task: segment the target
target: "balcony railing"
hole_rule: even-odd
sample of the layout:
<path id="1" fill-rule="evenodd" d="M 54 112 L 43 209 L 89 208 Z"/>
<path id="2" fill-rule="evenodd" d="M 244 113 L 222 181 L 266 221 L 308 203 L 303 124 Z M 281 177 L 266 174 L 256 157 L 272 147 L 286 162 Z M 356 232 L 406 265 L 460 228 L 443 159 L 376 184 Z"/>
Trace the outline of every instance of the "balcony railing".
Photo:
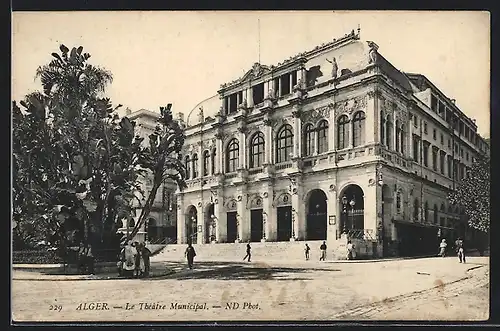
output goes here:
<path id="1" fill-rule="evenodd" d="M 292 166 L 292 162 L 283 162 L 285 163 L 276 164 L 275 166 L 276 170 L 281 170 L 289 168 L 293 167 Z"/>
<path id="2" fill-rule="evenodd" d="M 257 167 L 259 168 L 252 168 L 248 170 L 248 173 L 251 175 L 253 175 L 264 172 L 262 167 Z"/>

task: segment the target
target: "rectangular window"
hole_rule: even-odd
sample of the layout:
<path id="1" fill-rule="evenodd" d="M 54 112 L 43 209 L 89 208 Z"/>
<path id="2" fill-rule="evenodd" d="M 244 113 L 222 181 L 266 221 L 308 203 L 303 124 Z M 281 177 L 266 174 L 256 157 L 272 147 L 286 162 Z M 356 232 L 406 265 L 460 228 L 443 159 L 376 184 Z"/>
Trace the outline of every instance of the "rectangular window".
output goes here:
<path id="1" fill-rule="evenodd" d="M 424 166 L 428 167 L 428 159 L 429 145 L 426 143 L 424 143 L 423 148 L 423 162 Z"/>
<path id="2" fill-rule="evenodd" d="M 464 155 L 464 151 L 461 147 L 460 149 L 460 156 L 463 157 Z"/>
<path id="3" fill-rule="evenodd" d="M 437 171 L 437 164 L 438 162 L 437 157 L 438 153 L 437 149 L 433 148 L 432 150 L 432 154 L 433 170 L 436 171 Z"/>
<path id="4" fill-rule="evenodd" d="M 257 105 L 263 102 L 264 98 L 264 84 L 262 83 L 253 87 L 252 91 L 253 93 L 253 99 L 254 105 Z"/>
<path id="5" fill-rule="evenodd" d="M 234 113 L 237 111 L 237 95 L 236 93 L 229 96 L 229 106 L 228 111 L 229 114 Z"/>
<path id="6" fill-rule="evenodd" d="M 418 119 L 416 115 L 414 115 L 413 118 L 413 125 L 416 129 L 418 126 Z"/>
<path id="7" fill-rule="evenodd" d="M 289 74 L 285 74 L 280 77 L 280 95 L 283 96 L 284 96 L 290 93 L 290 76 Z"/>
<path id="8" fill-rule="evenodd" d="M 469 154 L 467 151 L 465 155 L 466 155 L 466 161 L 469 161 Z"/>
<path id="9" fill-rule="evenodd" d="M 419 159 L 419 141 L 418 137 L 414 135 L 413 138 L 413 142 L 412 140 L 413 146 L 413 160 L 416 162 L 420 162 Z"/>
<path id="10" fill-rule="evenodd" d="M 445 159 L 446 155 L 445 152 L 441 151 L 440 154 L 440 170 L 441 174 L 443 174 L 444 176 L 445 170 Z"/>
<path id="11" fill-rule="evenodd" d="M 438 111 L 438 101 L 437 97 L 433 94 L 431 94 L 431 109 L 435 112 L 437 113 Z"/>
<path id="12" fill-rule="evenodd" d="M 433 139 L 436 140 L 437 138 L 437 133 L 436 129 L 433 129 Z"/>
<path id="13" fill-rule="evenodd" d="M 423 128 L 424 134 L 426 134 L 428 133 L 427 125 L 427 122 L 424 122 L 424 130 Z"/>
<path id="14" fill-rule="evenodd" d="M 469 135 L 470 131 L 469 127 L 466 127 L 465 130 L 465 137 L 468 141 L 469 139 Z"/>
<path id="15" fill-rule="evenodd" d="M 446 112 L 446 108 L 444 103 L 443 102 L 439 102 L 439 107 L 438 111 L 439 115 L 444 116 L 444 115 Z"/>
<path id="16" fill-rule="evenodd" d="M 459 131 L 460 135 L 464 135 L 465 134 L 464 129 L 464 123 L 461 121 L 460 120 L 459 127 Z"/>
<path id="17" fill-rule="evenodd" d="M 277 97 L 281 97 L 282 96 L 280 92 L 281 92 L 280 85 L 281 87 L 280 82 L 280 78 L 278 77 L 274 79 L 274 89 Z"/>
<path id="18" fill-rule="evenodd" d="M 448 148 L 451 148 L 451 141 L 448 137 Z"/>
<path id="19" fill-rule="evenodd" d="M 453 166 L 452 158 L 451 156 L 447 156 L 447 174 L 449 178 L 452 178 L 452 164 Z"/>
<path id="20" fill-rule="evenodd" d="M 441 145 L 444 145 L 444 137 L 442 133 L 440 135 L 440 141 Z"/>

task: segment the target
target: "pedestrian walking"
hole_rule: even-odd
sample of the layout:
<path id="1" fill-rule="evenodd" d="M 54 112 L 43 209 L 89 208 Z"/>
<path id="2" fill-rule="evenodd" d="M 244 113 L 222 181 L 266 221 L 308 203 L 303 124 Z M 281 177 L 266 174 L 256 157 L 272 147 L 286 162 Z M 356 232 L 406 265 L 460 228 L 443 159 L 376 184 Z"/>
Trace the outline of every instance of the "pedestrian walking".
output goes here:
<path id="1" fill-rule="evenodd" d="M 308 260 L 309 260 L 310 256 L 310 248 L 308 244 L 306 242 L 305 247 L 305 259 Z"/>
<path id="2" fill-rule="evenodd" d="M 447 246 L 446 239 L 442 239 L 442 240 L 439 246 L 440 250 L 439 251 L 439 256 L 444 257 L 446 256 L 446 250 Z"/>
<path id="3" fill-rule="evenodd" d="M 456 253 L 457 253 L 460 263 L 466 263 L 465 251 L 464 246 L 464 242 L 462 238 L 460 236 L 455 242 Z"/>
<path id="4" fill-rule="evenodd" d="M 251 262 L 251 247 L 249 243 L 247 243 L 246 248 L 246 254 L 244 258 L 243 259 L 244 262 L 248 257 L 248 262 Z"/>
<path id="5" fill-rule="evenodd" d="M 194 247 L 192 247 L 191 243 L 189 243 L 187 249 L 186 247 L 185 255 L 187 258 L 189 270 L 193 268 L 194 261 L 194 257 L 196 256 L 196 253 Z"/>
<path id="6" fill-rule="evenodd" d="M 353 260 L 355 257 L 354 245 L 352 244 L 351 240 L 348 240 L 347 249 L 347 259 L 349 260 Z"/>
<path id="7" fill-rule="evenodd" d="M 94 271 L 95 259 L 93 254 L 91 245 L 88 242 L 86 249 L 86 262 L 87 270 L 88 274 L 93 275 L 94 275 Z"/>
<path id="8" fill-rule="evenodd" d="M 325 241 L 323 241 L 322 245 L 320 247 L 321 253 L 320 257 L 320 261 L 325 261 L 326 259 L 326 252 L 327 246 Z"/>

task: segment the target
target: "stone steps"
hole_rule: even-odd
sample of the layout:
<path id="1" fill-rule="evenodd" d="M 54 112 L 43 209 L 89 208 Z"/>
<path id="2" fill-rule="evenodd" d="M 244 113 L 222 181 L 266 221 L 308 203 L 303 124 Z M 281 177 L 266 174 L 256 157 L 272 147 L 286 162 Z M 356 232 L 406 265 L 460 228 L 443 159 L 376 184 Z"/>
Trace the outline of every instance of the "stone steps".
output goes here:
<path id="1" fill-rule="evenodd" d="M 301 261 L 305 260 L 305 241 L 296 241 L 294 242 L 260 242 L 250 243 L 252 250 L 252 259 L 259 260 L 273 260 L 296 261 Z M 193 244 L 197 255 L 195 259 L 206 260 L 220 260 L 237 261 L 242 260 L 246 253 L 246 243 L 219 243 L 215 244 Z M 172 245 L 168 245 L 158 254 L 153 258 L 157 261 L 174 261 L 184 259 L 184 253 L 187 245 L 183 244 L 176 244 Z M 319 259 L 320 255 L 320 246 L 323 241 L 307 241 L 310 248 L 310 259 L 313 260 Z M 327 254 L 327 259 L 338 259 L 335 253 L 335 249 L 330 245 Z"/>

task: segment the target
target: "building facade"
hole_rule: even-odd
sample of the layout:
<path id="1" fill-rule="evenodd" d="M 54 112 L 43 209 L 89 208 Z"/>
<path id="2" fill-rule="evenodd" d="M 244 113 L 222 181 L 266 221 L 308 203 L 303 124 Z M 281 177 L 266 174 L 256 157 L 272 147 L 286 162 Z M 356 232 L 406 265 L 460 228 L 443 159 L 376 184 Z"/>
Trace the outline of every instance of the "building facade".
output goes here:
<path id="1" fill-rule="evenodd" d="M 156 196 L 148 219 L 141 230 L 138 234 L 138 240 L 154 244 L 175 242 L 177 238 L 177 209 L 175 192 L 178 186 L 175 182 L 168 180 L 161 185 Z M 160 114 L 144 109 L 133 112 L 127 110 L 126 116 L 136 123 L 136 134 L 144 138 L 143 144 L 147 146 L 149 142 L 148 137 L 155 129 Z M 141 179 L 141 187 L 147 196 L 141 196 L 140 199 L 144 203 L 153 185 L 152 176 Z M 137 201 L 136 206 L 134 219 L 129 221 L 128 228 L 131 231 L 139 217 L 141 210 L 139 203 Z M 126 230 L 126 223 L 124 227 Z"/>
<path id="2" fill-rule="evenodd" d="M 346 239 L 356 240 L 360 255 L 379 256 L 417 254 L 429 249 L 435 252 L 437 239 L 465 234 L 466 223 L 461 209 L 448 204 L 447 195 L 466 174 L 466 169 L 479 154 L 487 152 L 488 146 L 478 134 L 475 122 L 463 114 L 458 107 L 423 75 L 404 73 L 397 69 L 380 54 L 376 43 L 360 41 L 359 33 L 352 33 L 295 56 L 275 66 L 267 66 L 256 63 L 243 77 L 221 86 L 216 98 L 217 108 L 202 102 L 194 111 L 199 111 L 197 123 L 186 123 L 186 139 L 182 154 L 188 172 L 187 189 L 177 192 L 177 243 L 191 242 L 200 244 L 235 242 L 326 240 L 332 249 L 345 246 Z"/>

